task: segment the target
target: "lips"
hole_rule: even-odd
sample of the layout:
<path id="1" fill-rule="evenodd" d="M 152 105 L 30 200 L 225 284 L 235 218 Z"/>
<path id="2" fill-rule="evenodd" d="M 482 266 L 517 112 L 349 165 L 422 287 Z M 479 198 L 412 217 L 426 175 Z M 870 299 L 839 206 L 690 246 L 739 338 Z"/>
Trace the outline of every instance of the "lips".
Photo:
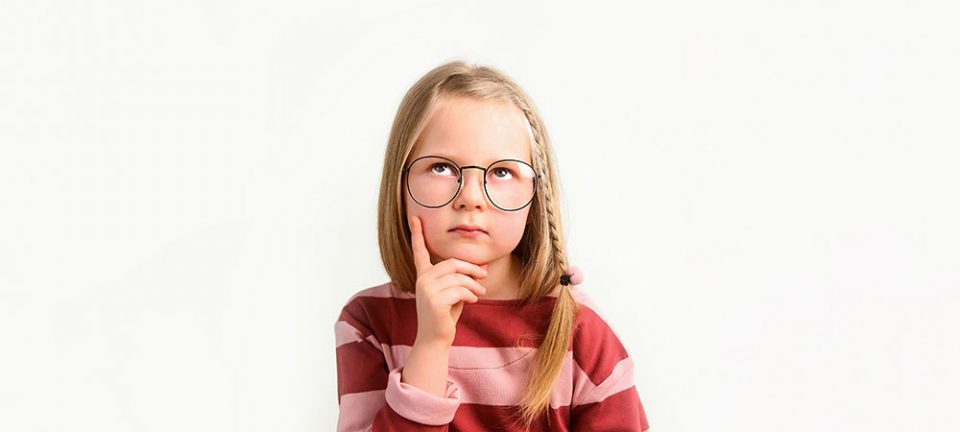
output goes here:
<path id="1" fill-rule="evenodd" d="M 487 233 L 483 229 L 478 226 L 462 224 L 456 226 L 450 231 L 461 230 L 472 232 L 477 231 L 475 232 L 480 232 Z"/>

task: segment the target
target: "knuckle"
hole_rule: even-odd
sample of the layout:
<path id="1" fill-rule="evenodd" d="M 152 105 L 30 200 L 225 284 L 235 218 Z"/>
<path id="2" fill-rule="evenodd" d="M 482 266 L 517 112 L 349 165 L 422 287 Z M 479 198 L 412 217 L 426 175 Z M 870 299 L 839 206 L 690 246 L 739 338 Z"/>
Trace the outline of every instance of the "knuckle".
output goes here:
<path id="1" fill-rule="evenodd" d="M 463 260 L 455 258 L 451 258 L 452 262 L 457 269 L 461 269 L 469 267 L 471 264 Z"/>
<path id="2" fill-rule="evenodd" d="M 460 278 L 465 289 L 469 291 L 475 291 L 482 286 L 479 282 L 468 276 L 464 275 L 460 275 Z"/>
<path id="3" fill-rule="evenodd" d="M 472 286 L 477 287 L 475 286 L 480 286 L 480 283 L 473 277 L 469 275 L 463 274 L 458 274 L 460 280 L 467 286 Z"/>

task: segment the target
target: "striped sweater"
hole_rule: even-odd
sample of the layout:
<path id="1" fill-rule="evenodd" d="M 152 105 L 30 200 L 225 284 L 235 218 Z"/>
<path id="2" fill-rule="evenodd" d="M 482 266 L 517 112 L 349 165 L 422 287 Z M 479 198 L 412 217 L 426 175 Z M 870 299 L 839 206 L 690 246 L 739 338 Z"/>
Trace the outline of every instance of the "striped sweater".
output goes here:
<path id="1" fill-rule="evenodd" d="M 519 300 L 482 299 L 474 303 L 465 303 L 457 325 L 457 332 L 449 353 L 449 367 L 445 396 L 438 396 L 401 381 L 401 373 L 417 333 L 416 295 L 400 291 L 395 284 L 389 282 L 360 291 L 348 300 L 335 324 L 339 414 L 337 431 L 522 431 L 516 411 L 536 348 L 530 336 L 544 334 L 556 299 L 556 293 L 524 307 Z M 646 431 L 649 426 L 634 381 L 633 363 L 618 337 L 598 313 L 594 303 L 576 286 L 570 291 L 581 306 L 572 342 L 552 392 L 549 413 L 532 427 L 531 431 Z"/>

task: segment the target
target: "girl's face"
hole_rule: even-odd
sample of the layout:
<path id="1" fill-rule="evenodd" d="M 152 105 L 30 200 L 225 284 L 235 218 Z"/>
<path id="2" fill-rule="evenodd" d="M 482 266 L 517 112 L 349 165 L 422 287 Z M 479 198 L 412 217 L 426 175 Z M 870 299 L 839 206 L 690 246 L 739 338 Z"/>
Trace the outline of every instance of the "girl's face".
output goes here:
<path id="1" fill-rule="evenodd" d="M 479 265 L 488 264 L 509 256 L 522 238 L 531 204 L 518 211 L 505 211 L 491 204 L 484 192 L 483 179 L 484 173 L 477 169 L 464 169 L 461 173 L 463 181 L 460 191 L 450 203 L 438 208 L 424 207 L 412 199 L 403 184 L 408 220 L 411 215 L 421 218 L 425 243 L 434 263 L 450 258 L 456 258 Z M 407 163 L 411 162 L 422 156 L 441 156 L 452 160 L 461 167 L 474 165 L 487 168 L 492 162 L 504 159 L 517 159 L 533 166 L 531 159 L 531 144 L 524 114 L 514 104 L 503 101 L 485 101 L 462 97 L 441 97 Z M 484 231 L 478 235 L 468 235 L 454 228 L 461 224 L 477 226 Z"/>

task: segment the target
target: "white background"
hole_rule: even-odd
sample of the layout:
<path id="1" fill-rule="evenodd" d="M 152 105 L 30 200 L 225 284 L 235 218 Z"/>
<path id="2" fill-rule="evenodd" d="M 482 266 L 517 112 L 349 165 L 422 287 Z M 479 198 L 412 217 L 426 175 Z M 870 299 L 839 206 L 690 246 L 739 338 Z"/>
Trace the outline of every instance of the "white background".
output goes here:
<path id="1" fill-rule="evenodd" d="M 0 429 L 6 431 L 333 431 L 338 411 L 333 324 L 343 304 L 354 292 L 386 281 L 376 242 L 376 202 L 386 136 L 402 95 L 424 71 L 455 58 L 501 68 L 523 85 L 543 113 L 559 162 L 567 239 L 572 262 L 587 273 L 583 288 L 597 303 L 636 361 L 635 381 L 654 431 L 954 431 L 960 428 L 960 251 L 958 187 L 960 158 L 960 7 L 953 1 L 685 1 L 560 5 L 553 2 L 430 2 L 70 1 L 4 0 L 0 8 Z"/>

